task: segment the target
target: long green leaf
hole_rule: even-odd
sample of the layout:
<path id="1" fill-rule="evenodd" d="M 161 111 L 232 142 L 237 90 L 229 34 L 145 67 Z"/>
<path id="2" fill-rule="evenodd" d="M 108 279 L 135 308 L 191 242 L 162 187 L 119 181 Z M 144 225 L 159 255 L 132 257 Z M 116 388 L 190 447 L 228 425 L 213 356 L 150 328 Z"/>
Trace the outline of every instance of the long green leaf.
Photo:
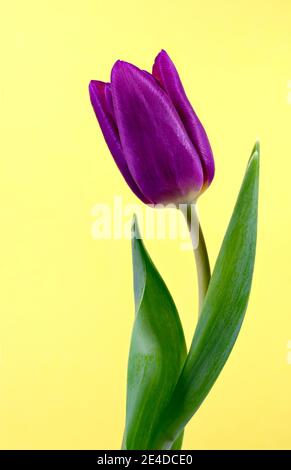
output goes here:
<path id="1" fill-rule="evenodd" d="M 149 449 L 153 429 L 157 428 L 162 411 L 168 403 L 178 379 L 186 358 L 186 348 L 184 336 L 178 313 L 173 300 L 163 280 L 151 260 L 140 238 L 136 220 L 133 225 L 134 235 L 132 246 L 134 275 L 134 286 L 136 313 L 131 342 L 128 367 L 126 426 L 123 442 L 123 449 Z M 176 436 L 181 438 L 173 446 L 177 449 L 181 444 L 182 436 Z"/>
<path id="2" fill-rule="evenodd" d="M 251 286 L 255 255 L 256 243 L 259 167 L 259 147 L 257 143 L 250 159 L 244 179 L 225 237 L 217 260 L 191 346 L 185 365 L 173 394 L 172 398 L 164 413 L 150 447 L 157 449 L 169 449 L 181 431 L 202 403 L 216 380 L 226 361 L 233 347 L 239 332 L 247 306 Z"/>

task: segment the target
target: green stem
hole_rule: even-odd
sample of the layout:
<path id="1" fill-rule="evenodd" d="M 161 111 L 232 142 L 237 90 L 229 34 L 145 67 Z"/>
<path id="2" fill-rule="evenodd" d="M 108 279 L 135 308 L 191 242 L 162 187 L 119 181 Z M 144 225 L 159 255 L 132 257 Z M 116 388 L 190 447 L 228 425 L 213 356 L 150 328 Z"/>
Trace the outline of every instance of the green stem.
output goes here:
<path id="1" fill-rule="evenodd" d="M 202 308 L 207 291 L 211 276 L 209 260 L 206 245 L 201 226 L 197 216 L 195 204 L 187 204 L 187 211 L 183 211 L 186 219 L 192 242 L 196 265 L 198 281 L 199 301 L 199 315 L 201 312 Z M 178 442 L 176 431 L 178 425 L 182 427 L 179 421 L 179 408 L 183 407 L 183 392 L 179 391 L 175 395 L 175 391 L 168 407 L 177 411 L 175 423 L 170 419 L 166 410 L 163 418 L 161 424 L 160 432 L 154 440 L 154 448 L 159 450 L 175 448 L 175 443 Z"/>
<path id="2" fill-rule="evenodd" d="M 200 315 L 210 280 L 211 276 L 211 273 L 208 255 L 206 245 L 201 226 L 196 214 L 196 209 L 194 204 L 187 204 L 186 220 L 191 237 L 195 258 L 198 282 L 199 302 L 199 315 Z M 195 224 L 199 224 L 199 231 L 195 228 Z"/>

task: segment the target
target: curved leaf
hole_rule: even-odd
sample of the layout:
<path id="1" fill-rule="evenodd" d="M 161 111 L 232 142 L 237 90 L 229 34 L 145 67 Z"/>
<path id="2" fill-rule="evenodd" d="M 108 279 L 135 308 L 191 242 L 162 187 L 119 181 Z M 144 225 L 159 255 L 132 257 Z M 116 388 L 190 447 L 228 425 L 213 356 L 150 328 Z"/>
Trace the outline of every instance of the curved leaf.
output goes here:
<path id="1" fill-rule="evenodd" d="M 216 380 L 226 361 L 233 347 L 239 332 L 247 306 L 251 285 L 255 257 L 257 226 L 258 187 L 259 173 L 259 146 L 256 144 L 247 168 L 245 176 L 213 273 L 187 359 L 171 400 L 164 413 L 152 445 L 156 449 L 169 449 L 183 428 L 197 410 L 207 395 Z"/>
<path id="2" fill-rule="evenodd" d="M 186 358 L 186 348 L 184 336 L 178 313 L 173 300 L 163 280 L 151 260 L 140 237 L 136 220 L 133 225 L 134 235 L 132 244 L 133 260 L 136 315 L 133 329 L 129 356 L 128 371 L 126 424 L 125 433 L 123 441 L 123 449 L 149 449 L 152 432 L 158 425 L 161 414 L 169 400 L 177 381 Z M 174 447 L 181 445 L 182 437 L 176 436 L 181 438 L 174 445 Z"/>

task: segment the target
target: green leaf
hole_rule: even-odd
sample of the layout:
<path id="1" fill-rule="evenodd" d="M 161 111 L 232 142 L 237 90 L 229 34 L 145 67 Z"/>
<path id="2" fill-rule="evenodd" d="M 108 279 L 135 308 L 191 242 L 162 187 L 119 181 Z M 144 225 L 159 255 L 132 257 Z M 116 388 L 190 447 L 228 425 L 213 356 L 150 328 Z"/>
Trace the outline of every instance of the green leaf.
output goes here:
<path id="1" fill-rule="evenodd" d="M 136 313 L 131 342 L 128 367 L 126 425 L 123 443 L 123 449 L 149 449 L 153 429 L 157 428 L 162 411 L 168 403 L 178 379 L 186 358 L 186 348 L 184 336 L 178 313 L 173 300 L 162 278 L 156 269 L 147 252 L 140 237 L 136 220 L 134 220 L 133 228 L 134 234 L 132 246 L 133 258 L 135 305 Z M 173 446 L 181 445 L 182 437 L 177 435 L 180 439 Z"/>
<path id="2" fill-rule="evenodd" d="M 246 310 L 251 287 L 255 256 L 256 244 L 259 167 L 259 146 L 256 144 L 249 162 L 244 179 L 213 273 L 187 359 L 183 370 L 172 397 L 160 421 L 152 446 L 156 449 L 169 449 L 183 428 L 197 410 L 207 395 L 220 373 L 233 347 L 241 327 Z"/>

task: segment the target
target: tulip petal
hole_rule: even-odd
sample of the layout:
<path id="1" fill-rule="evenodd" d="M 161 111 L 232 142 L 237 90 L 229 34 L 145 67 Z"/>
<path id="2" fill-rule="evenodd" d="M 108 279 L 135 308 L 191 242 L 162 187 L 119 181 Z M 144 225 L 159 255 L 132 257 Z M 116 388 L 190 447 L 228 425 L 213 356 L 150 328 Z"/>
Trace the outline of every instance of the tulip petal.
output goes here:
<path id="1" fill-rule="evenodd" d="M 151 75 L 126 62 L 117 61 L 112 70 L 111 79 L 114 109 L 122 147 L 131 174 L 143 193 L 155 203 L 180 202 L 186 202 L 197 197 L 203 183 L 203 171 L 199 157 L 191 141 L 186 132 L 182 122 L 171 101 L 163 89 Z"/>
<path id="2" fill-rule="evenodd" d="M 204 186 L 209 186 L 214 176 L 214 159 L 209 141 L 205 131 L 199 119 L 193 109 L 187 97 L 177 71 L 174 64 L 166 52 L 163 49 L 156 58 L 153 67 L 153 75 L 160 83 L 172 101 L 184 125 L 186 130 L 200 157 L 203 168 L 204 176 Z"/>
<path id="3" fill-rule="evenodd" d="M 111 84 L 106 82 L 104 91 L 105 95 L 105 102 L 107 110 L 111 118 L 114 122 L 116 121 L 115 119 L 113 103 L 112 97 Z M 118 138 L 119 140 L 119 135 Z"/>
<path id="4" fill-rule="evenodd" d="M 127 183 L 134 193 L 145 203 L 150 203 L 151 201 L 142 194 L 131 175 L 129 170 L 123 153 L 117 128 L 115 122 L 110 85 L 96 80 L 90 82 L 89 90 L 91 102 L 104 137 L 115 162 Z"/>

